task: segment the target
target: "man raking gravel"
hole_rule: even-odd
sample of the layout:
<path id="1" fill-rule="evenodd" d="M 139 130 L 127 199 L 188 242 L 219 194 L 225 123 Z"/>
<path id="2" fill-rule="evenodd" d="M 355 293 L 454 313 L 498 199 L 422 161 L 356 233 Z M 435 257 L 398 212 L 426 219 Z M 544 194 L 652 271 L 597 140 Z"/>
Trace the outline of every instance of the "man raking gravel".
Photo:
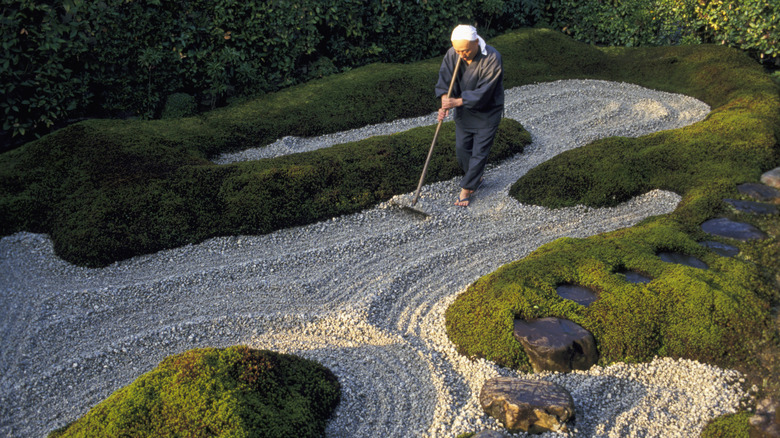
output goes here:
<path id="1" fill-rule="evenodd" d="M 456 125 L 456 154 L 458 162 L 465 174 L 460 182 L 461 191 L 454 205 L 466 207 L 470 204 L 472 195 L 482 183 L 484 170 L 504 110 L 503 68 L 501 54 L 481 38 L 474 27 L 469 25 L 459 25 L 453 30 L 451 38 L 452 46 L 445 55 L 440 68 L 438 81 L 435 88 L 437 98 L 441 97 L 442 105 L 438 114 L 438 121 L 443 120 L 449 113 L 450 109 L 454 109 L 454 118 Z M 449 85 L 457 64 L 462 58 L 466 65 L 459 71 L 454 87 L 451 98 L 447 94 Z"/>

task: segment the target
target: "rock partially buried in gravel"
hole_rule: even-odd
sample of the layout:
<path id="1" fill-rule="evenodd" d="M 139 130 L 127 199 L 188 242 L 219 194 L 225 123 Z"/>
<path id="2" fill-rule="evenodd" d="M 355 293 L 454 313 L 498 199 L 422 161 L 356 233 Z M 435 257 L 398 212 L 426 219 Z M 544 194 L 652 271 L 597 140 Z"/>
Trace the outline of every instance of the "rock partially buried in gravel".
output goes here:
<path id="1" fill-rule="evenodd" d="M 527 354 L 535 372 L 549 371 L 568 372 L 575 370 L 587 370 L 598 361 L 599 356 L 593 335 L 577 324 L 569 320 L 551 317 L 528 321 L 516 319 L 514 323 L 514 336 L 522 345 Z"/>
<path id="2" fill-rule="evenodd" d="M 752 429 L 750 432 L 750 437 L 773 438 L 780 438 L 780 402 L 772 398 L 768 398 L 760 401 L 757 406 L 755 415 L 748 420 Z"/>
<path id="3" fill-rule="evenodd" d="M 496 431 L 490 430 L 484 430 L 480 432 L 479 432 L 472 436 L 472 438 L 502 438 L 505 436 L 501 433 Z"/>
<path id="4" fill-rule="evenodd" d="M 484 411 L 498 420 L 511 432 L 517 432 L 542 433 L 550 431 L 559 432 L 568 432 L 567 423 L 575 419 L 575 409 L 572 396 L 566 389 L 554 383 L 540 380 L 528 380 L 510 377 L 498 377 L 487 381 L 483 386 L 479 396 L 480 404 Z"/>

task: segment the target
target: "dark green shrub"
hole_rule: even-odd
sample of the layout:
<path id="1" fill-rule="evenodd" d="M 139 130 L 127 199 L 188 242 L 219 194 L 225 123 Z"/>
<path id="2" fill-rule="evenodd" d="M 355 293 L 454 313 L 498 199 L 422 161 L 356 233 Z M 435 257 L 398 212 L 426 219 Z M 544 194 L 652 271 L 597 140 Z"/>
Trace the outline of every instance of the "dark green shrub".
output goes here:
<path id="1" fill-rule="evenodd" d="M 532 22 L 540 13 L 540 0 L 469 0 L 456 2 L 452 0 L 358 2 L 351 0 L 337 0 L 326 3 L 314 0 L 284 0 L 249 2 L 230 0 L 194 0 L 183 3 L 175 0 L 34 2 L 30 0 L 9 0 L 4 3 L 1 19 L 4 47 L 8 54 L 0 66 L 0 77 L 6 100 L 0 106 L 6 116 L 0 139 L 30 139 L 73 117 L 128 117 L 157 118 L 168 95 L 182 92 L 195 96 L 202 110 L 222 106 L 229 98 L 251 96 L 376 62 L 414 62 L 440 54 L 448 45 L 450 29 L 459 22 L 478 22 L 484 36 Z"/>
<path id="2" fill-rule="evenodd" d="M 3 233 L 32 229 L 50 231 L 57 254 L 73 263 L 90 266 L 101 266 L 128 257 L 197 242 L 214 236 L 263 233 L 355 212 L 415 188 L 435 127 L 431 126 L 301 154 L 221 166 L 204 161 L 176 143 L 170 142 L 158 131 L 144 132 L 150 122 L 95 122 L 74 125 L 0 156 L 0 179 Z M 454 126 L 448 122 L 443 128 L 428 173 L 428 182 L 451 179 L 460 172 L 454 158 Z M 531 136 L 517 122 L 507 119 L 502 122 L 491 156 L 494 162 L 523 151 Z"/>
<path id="3" fill-rule="evenodd" d="M 141 376 L 129 385 L 117 391 L 78 420 L 51 433 L 48 437 L 125 436 L 172 437 L 250 436 L 267 437 L 293 436 L 300 437 L 317 437 L 323 434 L 327 420 L 339 402 L 340 386 L 335 376 L 327 369 L 318 363 L 297 357 L 264 350 L 253 350 L 243 345 L 221 349 L 208 348 L 192 350 L 166 358 L 153 370 Z"/>
<path id="4" fill-rule="evenodd" d="M 776 2 L 769 0 L 761 0 L 746 2 L 736 0 L 722 1 L 670 0 L 617 0 L 603 1 L 547 0 L 545 8 L 545 19 L 556 29 L 564 32 L 578 40 L 590 43 L 623 46 L 657 45 L 703 43 L 714 43 L 728 45 L 743 50 L 756 59 L 773 63 L 777 62 L 780 55 L 780 44 L 777 39 L 780 34 L 780 11 Z"/>
<path id="5" fill-rule="evenodd" d="M 193 116 L 196 112 L 197 106 L 194 97 L 185 93 L 174 93 L 166 98 L 166 103 L 161 115 L 161 119 L 179 118 Z"/>

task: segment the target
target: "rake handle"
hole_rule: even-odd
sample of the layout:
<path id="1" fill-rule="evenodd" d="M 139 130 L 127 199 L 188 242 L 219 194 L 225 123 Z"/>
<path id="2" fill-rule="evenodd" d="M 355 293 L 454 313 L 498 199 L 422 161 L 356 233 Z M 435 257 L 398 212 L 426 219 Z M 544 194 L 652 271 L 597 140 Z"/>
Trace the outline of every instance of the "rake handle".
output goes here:
<path id="1" fill-rule="evenodd" d="M 416 191 L 411 204 L 413 207 L 417 202 L 419 200 L 421 189 L 423 185 L 427 171 L 429 163 L 431 159 L 435 145 L 436 145 L 438 137 L 443 121 L 444 120 L 439 120 L 435 132 L 419 181 Z M 449 87 L 447 94 L 447 98 L 450 98 L 461 62 L 459 55 L 458 58 Z"/>

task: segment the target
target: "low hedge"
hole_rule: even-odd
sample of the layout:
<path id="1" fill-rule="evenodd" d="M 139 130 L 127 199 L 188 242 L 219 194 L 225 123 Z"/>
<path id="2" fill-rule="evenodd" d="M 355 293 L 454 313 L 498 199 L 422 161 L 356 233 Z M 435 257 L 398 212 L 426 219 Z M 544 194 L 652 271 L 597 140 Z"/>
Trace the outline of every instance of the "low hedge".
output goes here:
<path id="1" fill-rule="evenodd" d="M 340 385 L 335 375 L 318 363 L 295 356 L 263 350 L 254 350 L 244 346 L 235 346 L 222 349 L 207 348 L 192 350 L 166 358 L 153 370 L 141 376 L 128 386 L 118 390 L 78 420 L 49 434 L 49 438 L 105 436 L 204 437 L 220 436 L 243 437 L 251 436 L 266 437 L 290 436 L 303 437 L 322 437 L 328 419 L 340 401 Z"/>
<path id="2" fill-rule="evenodd" d="M 373 137 L 365 140 L 300 154 L 227 165 L 212 164 L 179 143 L 165 139 L 165 133 L 152 129 L 157 122 L 127 122 L 93 121 L 74 125 L 0 156 L 0 180 L 4 192 L 0 200 L 0 217 L 4 234 L 27 230 L 51 233 L 57 255 L 74 264 L 95 267 L 137 255 L 198 242 L 214 236 L 264 233 L 359 211 L 414 189 L 436 126 L 421 127 L 393 135 Z M 428 172 L 428 182 L 450 179 L 460 173 L 454 157 L 454 123 L 444 123 Z M 501 124 L 490 160 L 500 160 L 521 152 L 531 137 L 518 122 L 506 118 Z"/>
<path id="3" fill-rule="evenodd" d="M 681 205 L 670 215 L 649 219 L 633 228 L 584 239 L 561 239 L 538 249 L 529 256 L 480 279 L 458 298 L 446 312 L 447 333 L 463 354 L 487 358 L 508 366 L 530 371 L 529 360 L 513 336 L 513 319 L 555 316 L 570 319 L 594 333 L 603 362 L 647 360 L 656 355 L 693 358 L 732 366 L 750 357 L 752 342 L 768 325 L 768 303 L 779 298 L 765 280 L 774 275 L 742 258 L 721 258 L 695 243 L 708 237 L 698 228 L 701 222 L 717 215 L 730 214 L 721 199 L 736 196 L 736 184 L 757 180 L 762 172 L 780 164 L 780 89 L 756 63 L 735 50 L 714 46 L 619 49 L 579 45 L 552 34 L 545 40 L 536 39 L 531 32 L 517 32 L 493 40 L 513 67 L 519 58 L 512 56 L 511 47 L 527 49 L 532 40 L 531 59 L 546 51 L 556 54 L 556 62 L 549 68 L 538 61 L 509 71 L 515 72 L 545 70 L 553 75 L 624 81 L 697 97 L 714 108 L 705 120 L 691 126 L 637 138 L 608 138 L 561 154 L 526 173 L 509 191 L 521 202 L 554 208 L 582 204 L 596 207 L 611 206 L 653 189 L 672 190 L 684 196 Z M 601 298 L 587 309 L 557 296 L 555 286 L 571 282 L 596 289 Z M 662 263 L 655 254 L 663 250 L 675 250 L 702 258 L 711 268 L 706 271 Z M 626 268 L 650 274 L 654 280 L 646 285 L 627 284 L 615 271 Z M 777 246 L 778 236 L 771 236 L 766 247 Z"/>

